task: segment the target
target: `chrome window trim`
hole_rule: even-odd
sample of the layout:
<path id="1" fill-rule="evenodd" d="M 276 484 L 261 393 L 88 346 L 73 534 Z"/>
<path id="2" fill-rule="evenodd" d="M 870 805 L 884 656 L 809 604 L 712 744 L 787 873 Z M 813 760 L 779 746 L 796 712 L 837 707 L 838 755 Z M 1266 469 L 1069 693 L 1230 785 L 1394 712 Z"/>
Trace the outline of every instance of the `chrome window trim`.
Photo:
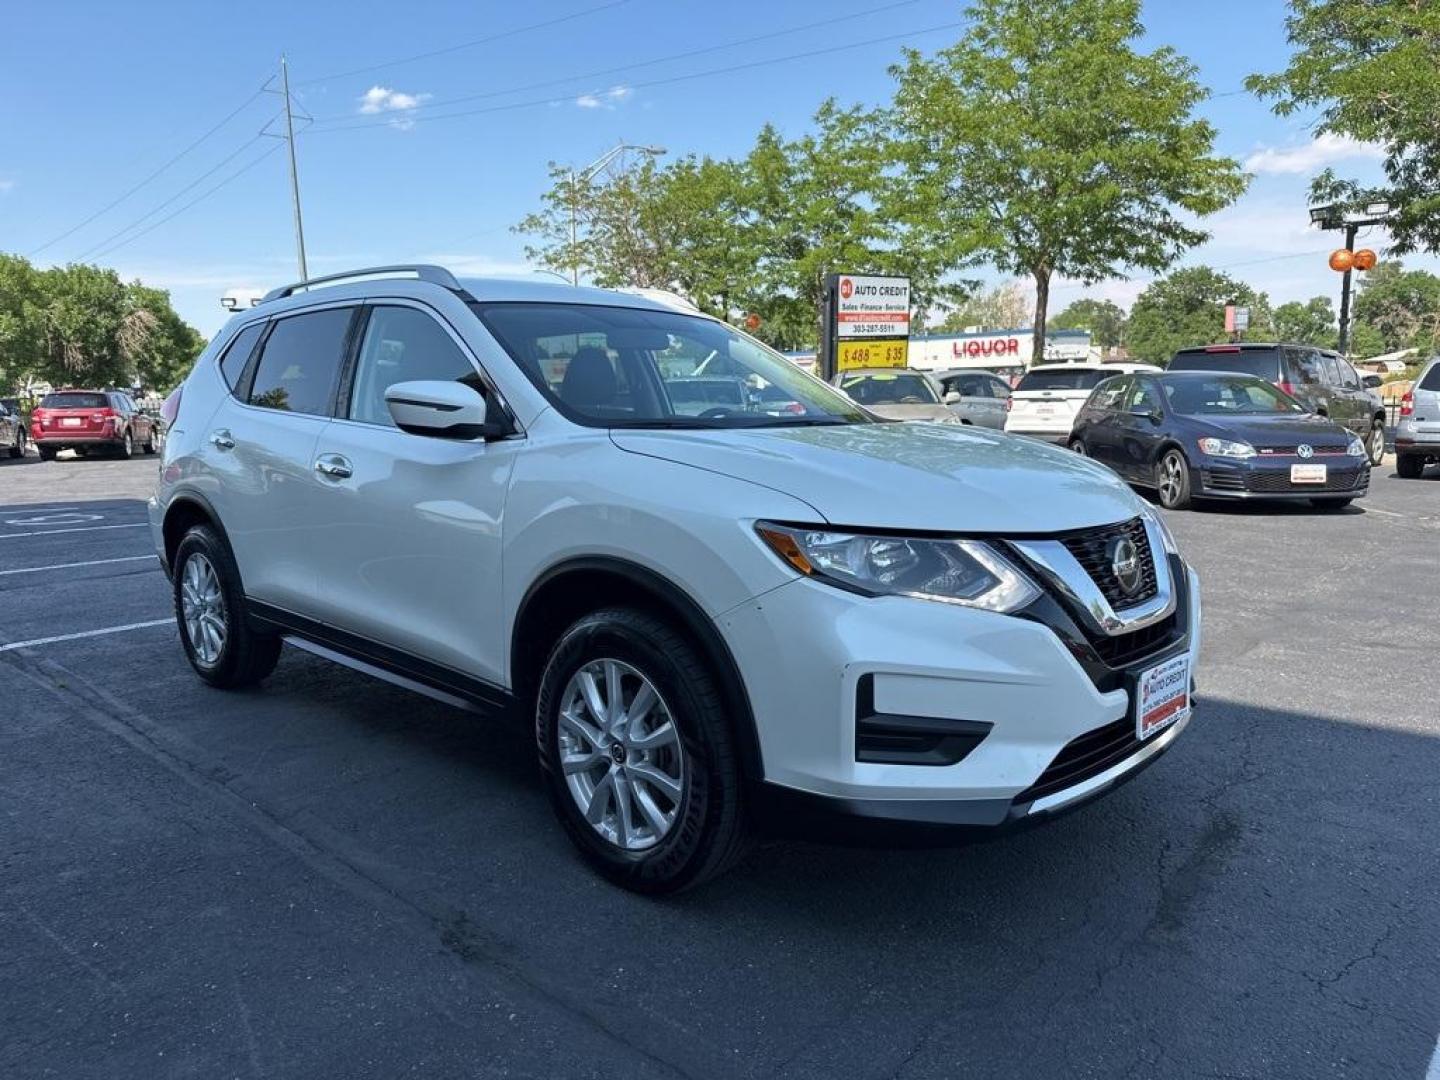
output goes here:
<path id="1" fill-rule="evenodd" d="M 1150 548 L 1156 579 L 1156 595 L 1144 603 L 1118 611 L 1113 608 L 1096 583 L 1059 540 L 1019 540 L 1010 543 L 1046 583 L 1080 608 L 1093 630 L 1112 636 L 1129 633 L 1161 621 L 1172 614 L 1176 606 L 1176 593 L 1164 544 L 1157 527 L 1146 515 L 1140 515 Z"/>

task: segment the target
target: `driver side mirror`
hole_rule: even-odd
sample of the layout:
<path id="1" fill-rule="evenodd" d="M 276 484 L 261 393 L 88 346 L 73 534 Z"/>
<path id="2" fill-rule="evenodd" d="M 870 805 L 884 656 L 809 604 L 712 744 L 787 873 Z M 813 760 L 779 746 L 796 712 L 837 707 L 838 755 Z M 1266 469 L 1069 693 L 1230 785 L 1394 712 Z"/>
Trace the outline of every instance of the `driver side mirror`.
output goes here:
<path id="1" fill-rule="evenodd" d="M 1380 387 L 1383 383 L 1382 376 L 1372 373 L 1362 376 L 1362 386 L 1368 389 L 1374 389 Z"/>
<path id="2" fill-rule="evenodd" d="M 962 395 L 957 391 L 952 390 L 945 392 L 943 398 L 943 402 L 948 405 L 960 403 L 962 399 Z"/>
<path id="3" fill-rule="evenodd" d="M 1130 410 L 1132 416 L 1149 420 L 1152 424 L 1159 425 L 1163 419 L 1163 413 L 1158 409 L 1138 406 Z"/>
<path id="4" fill-rule="evenodd" d="M 417 435 L 456 439 L 474 439 L 493 433 L 486 425 L 487 406 L 484 397 L 472 387 L 454 381 L 419 380 L 392 384 L 385 392 L 385 400 L 392 419 L 400 430 Z"/>

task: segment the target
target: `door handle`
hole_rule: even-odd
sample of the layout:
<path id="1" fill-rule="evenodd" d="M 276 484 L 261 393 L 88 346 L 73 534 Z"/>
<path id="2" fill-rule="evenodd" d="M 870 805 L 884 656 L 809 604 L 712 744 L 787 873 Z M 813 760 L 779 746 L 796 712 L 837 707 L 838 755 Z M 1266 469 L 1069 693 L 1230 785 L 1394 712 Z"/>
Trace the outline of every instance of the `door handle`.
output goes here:
<path id="1" fill-rule="evenodd" d="M 224 450 L 234 449 L 235 441 L 228 429 L 220 429 L 210 434 L 210 440 L 215 447 Z"/>
<path id="2" fill-rule="evenodd" d="M 324 454 L 315 460 L 314 469 L 323 476 L 334 479 L 344 479 L 349 478 L 354 474 L 350 462 L 342 456 L 337 454 Z"/>

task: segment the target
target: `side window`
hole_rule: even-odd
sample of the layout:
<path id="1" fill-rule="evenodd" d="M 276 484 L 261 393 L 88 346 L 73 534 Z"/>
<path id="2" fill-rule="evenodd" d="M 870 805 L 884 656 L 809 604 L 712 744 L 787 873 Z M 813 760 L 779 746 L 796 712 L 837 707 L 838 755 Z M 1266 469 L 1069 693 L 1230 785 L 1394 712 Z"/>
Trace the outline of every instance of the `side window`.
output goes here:
<path id="1" fill-rule="evenodd" d="M 372 309 L 362 342 L 349 404 L 349 418 L 367 423 L 394 426 L 384 398 L 385 391 L 394 383 L 417 380 L 461 381 L 484 394 L 484 384 L 463 351 L 433 317 L 418 309 L 396 306 L 379 306 Z"/>
<path id="2" fill-rule="evenodd" d="M 328 415 L 353 308 L 344 307 L 298 315 L 278 320 L 266 342 L 258 364 L 248 402 L 259 407 L 315 415 Z"/>
<path id="3" fill-rule="evenodd" d="M 1354 369 L 1347 361 L 1339 360 L 1337 362 L 1342 384 L 1346 389 L 1355 390 L 1360 388 L 1361 384 L 1359 376 Z"/>
<path id="4" fill-rule="evenodd" d="M 1159 392 L 1149 380 L 1136 378 L 1133 383 L 1133 387 L 1128 397 L 1128 403 L 1127 407 L 1130 412 L 1153 412 L 1162 409 Z"/>
<path id="5" fill-rule="evenodd" d="M 233 390 L 237 387 L 247 362 L 266 324 L 261 320 L 242 329 L 235 337 L 225 351 L 220 361 L 221 372 L 228 386 Z"/>
<path id="6" fill-rule="evenodd" d="M 1341 383 L 1340 373 L 1335 358 L 1327 354 L 1320 354 L 1325 376 L 1325 382 L 1332 387 L 1339 387 Z"/>
<path id="7" fill-rule="evenodd" d="M 1105 381 L 1097 387 L 1091 400 L 1093 408 L 1104 413 L 1113 413 L 1121 410 L 1134 380 L 1127 377 L 1117 377 Z"/>
<path id="8" fill-rule="evenodd" d="M 1307 389 L 1317 389 L 1323 385 L 1325 381 L 1321 355 L 1316 352 L 1298 349 L 1287 349 L 1286 354 L 1291 381 Z"/>
<path id="9" fill-rule="evenodd" d="M 1008 399 L 1011 395 L 1011 388 L 1009 384 L 1002 379 L 996 378 L 991 378 L 986 380 L 990 390 L 990 396 L 1000 400 Z"/>

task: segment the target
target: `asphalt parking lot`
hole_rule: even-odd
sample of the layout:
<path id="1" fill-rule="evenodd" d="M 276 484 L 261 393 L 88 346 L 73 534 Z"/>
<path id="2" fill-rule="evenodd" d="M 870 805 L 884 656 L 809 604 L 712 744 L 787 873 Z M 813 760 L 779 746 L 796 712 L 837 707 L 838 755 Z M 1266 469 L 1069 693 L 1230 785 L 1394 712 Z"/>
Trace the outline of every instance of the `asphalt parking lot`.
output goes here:
<path id="1" fill-rule="evenodd" d="M 185 665 L 171 621 L 170 595 L 142 524 L 156 459 L 37 461 L 0 461 L 0 1076 L 25 1077 L 1244 1077 L 1427 1077 L 1440 1028 L 1440 710 L 1440 469 L 1415 482 L 1377 468 L 1370 497 L 1343 513 L 1253 507 L 1168 515 L 1203 583 L 1207 622 L 1198 717 L 1168 756 L 1117 793 L 1046 828 L 961 850 L 890 852 L 769 843 L 715 884 L 672 900 L 648 901 L 603 884 L 576 859 L 544 802 L 525 729 L 480 721 L 290 649 L 261 691 L 229 694 L 205 688 Z"/>

